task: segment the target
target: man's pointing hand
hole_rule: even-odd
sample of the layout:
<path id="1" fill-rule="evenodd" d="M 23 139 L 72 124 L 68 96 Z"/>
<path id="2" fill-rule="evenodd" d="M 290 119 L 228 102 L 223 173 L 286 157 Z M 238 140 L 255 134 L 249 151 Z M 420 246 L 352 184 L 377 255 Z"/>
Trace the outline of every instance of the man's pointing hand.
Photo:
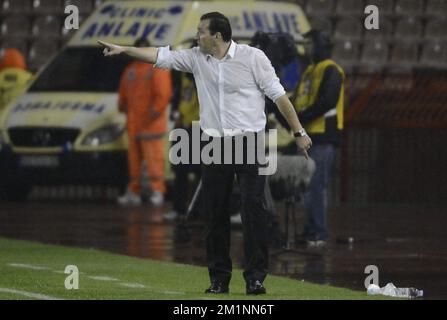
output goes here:
<path id="1" fill-rule="evenodd" d="M 104 48 L 103 52 L 104 56 L 110 56 L 117 55 L 121 54 L 124 50 L 124 47 L 117 45 L 116 45 L 99 40 L 98 39 L 98 44 L 102 45 Z"/>

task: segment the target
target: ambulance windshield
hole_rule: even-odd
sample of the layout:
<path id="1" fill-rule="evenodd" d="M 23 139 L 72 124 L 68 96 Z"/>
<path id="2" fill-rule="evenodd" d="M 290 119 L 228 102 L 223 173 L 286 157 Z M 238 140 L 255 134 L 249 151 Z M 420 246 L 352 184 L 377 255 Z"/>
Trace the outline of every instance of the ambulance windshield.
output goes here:
<path id="1" fill-rule="evenodd" d="M 59 54 L 44 70 L 30 88 L 30 92 L 117 92 L 121 75 L 127 65 L 132 60 L 125 56 L 120 56 L 112 58 L 104 58 L 101 47 L 69 47 Z"/>

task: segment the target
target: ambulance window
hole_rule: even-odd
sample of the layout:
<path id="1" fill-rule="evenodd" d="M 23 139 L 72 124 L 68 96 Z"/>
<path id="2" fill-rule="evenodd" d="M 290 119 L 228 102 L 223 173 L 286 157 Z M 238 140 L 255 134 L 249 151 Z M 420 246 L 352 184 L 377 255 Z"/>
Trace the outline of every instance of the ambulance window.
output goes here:
<path id="1" fill-rule="evenodd" d="M 121 75 L 127 65 L 131 61 L 129 57 L 121 56 L 111 58 L 103 56 L 101 48 L 97 47 L 72 47 L 66 49 L 62 52 L 49 64 L 30 88 L 30 92 L 40 92 L 44 91 L 59 92 L 117 92 Z"/>

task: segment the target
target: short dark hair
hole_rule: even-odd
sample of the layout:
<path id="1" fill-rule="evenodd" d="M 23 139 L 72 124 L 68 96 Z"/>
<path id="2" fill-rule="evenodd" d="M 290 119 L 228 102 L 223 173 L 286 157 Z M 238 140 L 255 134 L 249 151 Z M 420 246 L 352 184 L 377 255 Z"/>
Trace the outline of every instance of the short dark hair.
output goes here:
<path id="1" fill-rule="evenodd" d="M 226 42 L 230 41 L 232 37 L 232 31 L 230 23 L 228 18 L 224 15 L 218 12 L 212 12 L 202 15 L 200 19 L 201 21 L 206 20 L 210 20 L 209 27 L 209 28 L 211 35 L 213 35 L 217 32 L 220 32 L 222 36 L 223 41 Z"/>
<path id="2" fill-rule="evenodd" d="M 303 34 L 304 39 L 309 39 L 314 42 L 315 45 L 321 47 L 328 48 L 326 49 L 331 49 L 332 47 L 332 43 L 329 36 L 327 32 L 322 30 L 316 29 L 312 29 L 307 32 L 307 33 Z"/>
<path id="3" fill-rule="evenodd" d="M 148 47 L 150 46 L 150 42 L 147 38 L 141 37 L 142 38 L 138 38 L 134 43 L 134 47 Z"/>

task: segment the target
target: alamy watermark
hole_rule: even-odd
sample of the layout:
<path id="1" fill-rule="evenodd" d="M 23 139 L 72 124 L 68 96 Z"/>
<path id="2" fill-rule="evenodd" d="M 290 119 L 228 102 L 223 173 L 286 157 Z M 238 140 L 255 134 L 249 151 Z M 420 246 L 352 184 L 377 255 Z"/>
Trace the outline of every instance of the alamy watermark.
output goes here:
<path id="1" fill-rule="evenodd" d="M 75 30 L 79 29 L 79 8 L 75 5 L 67 5 L 64 10 L 64 13 L 69 15 L 65 18 L 64 25 L 65 29 L 70 30 L 77 29 Z"/>
<path id="2" fill-rule="evenodd" d="M 365 278 L 364 285 L 367 290 L 369 286 L 369 285 L 373 284 L 379 286 L 379 270 L 377 266 L 375 265 L 369 265 L 365 267 L 364 272 L 366 274 L 370 274 Z"/>
<path id="3" fill-rule="evenodd" d="M 77 266 L 75 265 L 67 265 L 63 273 L 68 274 L 68 275 L 65 280 L 64 284 L 66 289 L 69 290 L 75 289 L 79 289 L 79 271 Z"/>
<path id="4" fill-rule="evenodd" d="M 173 165 L 182 164 L 203 164 L 207 165 L 212 164 L 259 164 L 259 175 L 270 175 L 275 173 L 277 168 L 277 129 L 270 129 L 266 132 L 243 132 L 240 130 L 224 130 L 224 136 L 216 129 L 208 129 L 201 132 L 199 122 L 194 121 L 190 132 L 182 128 L 177 128 L 172 130 L 169 135 L 169 141 L 177 143 L 172 145 L 169 151 L 169 160 Z M 266 144 L 266 135 L 268 138 L 268 144 Z"/>
<path id="5" fill-rule="evenodd" d="M 364 10 L 364 12 L 367 16 L 364 21 L 364 27 L 368 30 L 375 30 L 379 29 L 379 8 L 375 5 L 367 5 Z M 79 29 L 79 8 L 75 5 L 67 5 L 64 10 L 64 13 L 69 15 L 65 18 L 64 25 L 65 29 L 70 30 Z"/>
<path id="6" fill-rule="evenodd" d="M 368 15 L 365 19 L 364 22 L 364 27 L 368 30 L 377 30 L 380 28 L 379 25 L 379 8 L 375 5 L 367 5 L 365 8 L 364 13 Z"/>

